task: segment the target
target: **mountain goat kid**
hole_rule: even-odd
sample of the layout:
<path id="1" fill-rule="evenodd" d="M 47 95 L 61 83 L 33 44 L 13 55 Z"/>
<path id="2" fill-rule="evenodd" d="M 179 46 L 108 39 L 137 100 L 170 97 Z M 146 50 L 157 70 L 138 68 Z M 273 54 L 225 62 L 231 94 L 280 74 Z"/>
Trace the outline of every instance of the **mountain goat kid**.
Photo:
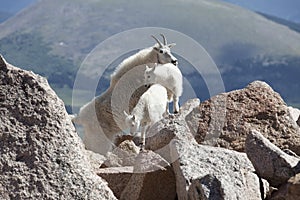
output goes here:
<path id="1" fill-rule="evenodd" d="M 171 64 L 167 63 L 168 64 L 158 64 L 151 68 L 147 66 L 144 74 L 146 85 L 153 83 L 156 83 L 161 85 L 167 88 L 169 102 L 173 101 L 173 111 L 175 114 L 179 112 L 179 98 L 182 94 L 183 88 L 183 79 L 182 74 L 178 67 L 175 66 Z M 167 103 L 166 112 L 169 113 L 169 107 Z"/>
<path id="2" fill-rule="evenodd" d="M 131 135 L 134 135 L 141 126 L 141 140 L 140 145 L 141 149 L 144 149 L 145 144 L 146 132 L 153 124 L 162 119 L 165 113 L 166 109 L 165 109 L 168 103 L 167 92 L 166 88 L 158 84 L 153 84 L 141 97 L 137 104 L 132 111 L 130 115 L 123 111 L 126 117 L 125 122 L 127 126 L 130 130 Z"/>
<path id="3" fill-rule="evenodd" d="M 109 88 L 103 93 L 92 100 L 82 107 L 80 109 L 79 113 L 73 119 L 74 124 L 83 125 L 84 133 L 84 143 L 87 149 L 104 155 L 111 149 L 114 136 L 124 128 L 125 128 L 124 115 L 123 111 L 129 109 L 131 111 L 135 106 L 146 89 L 143 84 L 144 82 L 144 78 L 145 64 L 158 63 L 163 64 L 168 63 L 172 63 L 174 66 L 177 65 L 177 60 L 171 53 L 170 48 L 174 46 L 174 43 L 168 44 L 165 36 L 161 34 L 163 39 L 163 43 L 159 41 L 156 37 L 152 36 L 157 43 L 151 47 L 143 49 L 122 61 L 112 74 Z"/>

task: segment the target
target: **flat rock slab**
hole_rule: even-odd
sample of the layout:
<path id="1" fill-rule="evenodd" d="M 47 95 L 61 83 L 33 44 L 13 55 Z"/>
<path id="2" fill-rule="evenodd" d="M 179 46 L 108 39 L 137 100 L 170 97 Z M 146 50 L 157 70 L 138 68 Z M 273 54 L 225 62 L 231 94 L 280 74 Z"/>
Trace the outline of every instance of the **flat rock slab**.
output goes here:
<path id="1" fill-rule="evenodd" d="M 291 177 L 300 172 L 300 159 L 289 155 L 284 152 L 268 140 L 260 133 L 258 131 L 252 130 L 248 135 L 246 141 L 245 148 L 246 146 L 246 152 L 248 157 L 252 163 L 258 175 L 263 178 L 269 181 L 272 186 L 278 186 L 284 183 Z"/>
<path id="2" fill-rule="evenodd" d="M 150 200 L 154 199 L 161 200 L 174 200 L 176 196 L 176 190 L 174 173 L 170 167 L 168 169 L 155 171 L 148 173 L 133 173 L 133 167 L 116 167 L 114 168 L 105 168 L 98 170 L 97 174 L 108 182 L 108 186 L 111 188 L 115 195 L 118 199 L 131 200 L 143 200 L 145 199 Z"/>
<path id="3" fill-rule="evenodd" d="M 166 170 L 164 169 L 170 166 L 170 165 L 167 161 L 158 154 L 152 151 L 148 150 L 142 150 L 137 156 L 135 160 L 134 171 L 136 173 L 146 173 L 155 171 L 160 170 Z"/>
<path id="4" fill-rule="evenodd" d="M 231 200 L 243 198 L 244 199 L 261 199 L 261 195 L 259 179 L 254 173 L 254 169 L 251 163 L 248 159 L 245 153 L 240 153 L 226 149 L 201 145 L 195 144 L 190 144 L 186 141 L 172 140 L 172 155 L 179 158 L 177 161 L 172 164 L 176 178 L 176 187 L 178 198 L 179 200 L 194 199 L 209 199 L 213 200 L 218 199 L 226 199 Z"/>

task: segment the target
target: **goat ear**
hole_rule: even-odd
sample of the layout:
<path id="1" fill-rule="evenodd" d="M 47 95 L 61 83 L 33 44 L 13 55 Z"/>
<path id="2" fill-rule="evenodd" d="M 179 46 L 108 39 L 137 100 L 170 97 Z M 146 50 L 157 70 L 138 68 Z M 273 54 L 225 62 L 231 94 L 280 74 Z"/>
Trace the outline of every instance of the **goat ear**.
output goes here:
<path id="1" fill-rule="evenodd" d="M 130 116 L 126 113 L 126 111 L 125 110 L 123 111 L 126 117 Z"/>
<path id="2" fill-rule="evenodd" d="M 150 68 L 147 64 L 146 66 L 146 71 L 147 73 L 150 69 Z"/>
<path id="3" fill-rule="evenodd" d="M 170 48 L 174 47 L 176 44 L 177 43 L 173 43 L 166 45 Z"/>

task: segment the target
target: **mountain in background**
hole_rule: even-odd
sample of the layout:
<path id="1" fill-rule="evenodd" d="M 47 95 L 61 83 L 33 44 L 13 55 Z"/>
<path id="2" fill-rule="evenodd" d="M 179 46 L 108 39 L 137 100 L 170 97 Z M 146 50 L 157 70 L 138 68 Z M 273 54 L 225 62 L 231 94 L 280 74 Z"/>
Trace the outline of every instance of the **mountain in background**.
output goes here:
<path id="1" fill-rule="evenodd" d="M 284 19 L 288 21 L 297 22 L 295 23 L 300 23 L 300 1 L 296 0 L 272 0 L 272 2 L 268 1 L 256 0 L 223 0 L 223 1 L 238 5 L 242 7 L 246 8 L 250 10 Z M 3 13 L 9 13 L 9 16 L 12 16 L 18 12 L 22 9 L 38 1 L 39 0 L 0 0 L 0 20 L 3 19 Z"/>
<path id="2" fill-rule="evenodd" d="M 34 3 L 38 1 L 39 0 L 0 0 L 0 12 L 6 12 L 11 14 L 15 14 L 21 10 L 21 9 L 25 8 Z"/>
<path id="3" fill-rule="evenodd" d="M 0 23 L 4 22 L 4 21 L 13 16 L 18 12 L 23 9 L 38 1 L 39 0 L 0 0 Z"/>
<path id="4" fill-rule="evenodd" d="M 4 22 L 6 20 L 10 17 L 13 15 L 10 13 L 5 12 L 1 11 L 0 12 L 0 23 Z"/>
<path id="5" fill-rule="evenodd" d="M 263 13 L 274 16 L 290 21 L 298 23 L 300 23 L 300 1 L 298 0 L 270 0 L 272 1 L 264 0 L 222 0 L 224 1 L 235 4 L 240 6 L 254 11 Z"/>
<path id="6" fill-rule="evenodd" d="M 98 44 L 112 35 L 130 29 L 140 27 L 163 27 L 179 31 L 193 38 L 204 47 L 213 58 L 222 74 L 226 90 L 231 90 L 243 87 L 253 80 L 263 80 L 267 82 L 284 97 L 287 102 L 296 106 L 300 105 L 299 82 L 297 75 L 300 75 L 300 34 L 285 25 L 275 23 L 267 17 L 233 5 L 219 1 L 207 0 L 192 1 L 170 0 L 137 1 L 133 0 L 123 1 L 113 0 L 109 1 L 99 0 L 43 0 L 36 3 L 0 25 L 0 51 L 10 63 L 33 71 L 47 77 L 50 83 L 67 105 L 71 104 L 71 93 L 77 70 L 85 57 Z M 185 60 L 180 59 L 181 67 L 185 76 L 196 90 L 198 97 L 202 100 L 210 97 L 207 88 L 201 76 L 196 76 L 192 73 L 185 71 L 185 66 L 190 65 Z M 108 80 L 105 76 L 99 84 L 99 94 L 108 87 Z M 149 46 L 154 43 L 150 36 L 145 35 L 149 40 Z M 116 66 L 120 60 L 114 62 Z M 95 63 L 96 66 L 102 63 Z"/>
<path id="7" fill-rule="evenodd" d="M 270 15 L 263 13 L 258 13 L 260 14 L 268 19 L 269 19 L 279 24 L 281 24 L 290 28 L 291 29 L 300 33 L 300 23 L 296 23 L 291 21 L 289 21 L 285 19 L 280 18 Z"/>

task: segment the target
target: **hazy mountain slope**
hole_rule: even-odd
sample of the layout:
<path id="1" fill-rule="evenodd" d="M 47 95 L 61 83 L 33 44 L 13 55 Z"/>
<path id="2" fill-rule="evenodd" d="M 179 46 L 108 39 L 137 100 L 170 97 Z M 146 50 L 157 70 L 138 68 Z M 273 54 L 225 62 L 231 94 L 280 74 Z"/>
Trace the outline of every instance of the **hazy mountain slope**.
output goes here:
<path id="1" fill-rule="evenodd" d="M 277 54 L 281 55 L 287 53 L 296 55 L 300 55 L 300 46 L 295 44 L 299 40 L 300 36 L 289 30 L 285 27 L 275 24 L 256 14 L 233 6 L 212 1 L 184 1 L 176 0 L 160 1 L 156 0 L 149 2 L 147 1 L 137 2 L 133 0 L 126 1 L 80 0 L 45 0 L 38 3 L 0 26 L 0 39 L 15 31 L 35 34 L 39 32 L 45 42 L 49 44 L 53 50 L 53 53 L 71 58 L 77 60 L 86 54 L 97 44 L 104 39 L 112 34 L 131 28 L 145 26 L 158 26 L 175 29 L 190 35 L 206 47 L 210 54 L 222 62 L 224 61 L 224 49 L 240 52 L 245 52 L 246 55 L 238 55 L 248 57 L 252 54 L 246 50 L 250 48 L 254 49 L 252 55 L 262 54 Z M 288 38 L 278 43 L 281 37 Z M 231 57 L 236 57 L 236 55 L 225 55 Z M 63 41 L 65 45 L 59 45 Z"/>
<path id="2" fill-rule="evenodd" d="M 290 28 L 291 29 L 300 33 L 300 23 L 297 23 L 293 22 L 280 18 L 279 18 L 275 16 L 270 15 L 262 13 L 258 13 L 260 14 L 268 19 L 269 19 L 277 23 L 281 24 Z"/>
<path id="3" fill-rule="evenodd" d="M 12 15 L 24 8 L 37 1 L 39 0 L 0 0 L 0 6 L 1 4 L 0 11 L 2 11 L 7 12 L 12 14 Z"/>
<path id="4" fill-rule="evenodd" d="M 281 63 L 282 57 L 286 58 L 282 66 L 287 70 L 297 64 L 300 57 L 300 34 L 283 25 L 273 22 L 258 14 L 227 3 L 212 0 L 186 1 L 181 0 L 151 1 L 137 1 L 133 0 L 123 1 L 113 0 L 109 1 L 101 0 L 42 0 L 0 25 L 0 53 L 4 54 L 8 61 L 18 66 L 38 72 L 48 77 L 51 84 L 58 88 L 70 87 L 75 77 L 74 75 L 83 58 L 99 43 L 113 34 L 132 28 L 150 26 L 174 29 L 190 36 L 203 45 L 216 62 L 223 73 L 226 89 L 230 90 L 239 87 L 244 87 L 250 80 L 259 78 L 268 81 L 272 86 L 278 84 L 278 88 L 288 99 L 294 91 L 286 90 L 288 81 L 293 81 L 287 77 L 279 83 L 276 77 L 270 76 L 273 71 L 272 67 Z M 268 67 L 261 68 L 267 59 Z M 193 79 L 195 84 L 199 83 L 199 79 Z M 248 68 L 250 64 L 252 66 L 250 74 Z M 202 96 L 202 90 L 198 92 Z M 235 75 L 239 77 L 234 79 Z"/>
<path id="5" fill-rule="evenodd" d="M 12 16 L 12 14 L 7 12 L 1 11 L 0 12 L 0 23 L 1 23 L 7 19 L 11 16 Z"/>
<path id="6" fill-rule="evenodd" d="M 300 23 L 300 1 L 298 0 L 274 0 L 270 1 L 254 0 L 248 1 L 250 0 L 223 0 L 243 7 L 251 10 L 260 12 L 279 17 L 280 18 L 295 22 Z"/>

